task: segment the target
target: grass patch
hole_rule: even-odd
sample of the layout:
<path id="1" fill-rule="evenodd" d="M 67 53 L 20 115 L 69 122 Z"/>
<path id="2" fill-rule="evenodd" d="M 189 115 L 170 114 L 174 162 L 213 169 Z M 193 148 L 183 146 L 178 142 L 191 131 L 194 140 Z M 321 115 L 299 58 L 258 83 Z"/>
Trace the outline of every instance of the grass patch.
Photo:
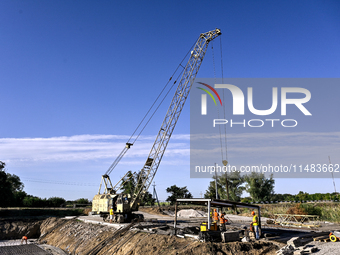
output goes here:
<path id="1" fill-rule="evenodd" d="M 320 216 L 320 220 L 332 222 L 336 223 L 340 223 L 340 204 L 336 202 L 331 202 L 329 203 L 303 203 L 299 204 L 295 203 L 271 204 L 265 204 L 261 205 L 261 216 L 266 217 L 272 218 L 274 214 L 291 214 L 312 215 L 316 215 Z M 250 213 L 249 209 L 245 210 L 242 210 L 242 213 Z"/>

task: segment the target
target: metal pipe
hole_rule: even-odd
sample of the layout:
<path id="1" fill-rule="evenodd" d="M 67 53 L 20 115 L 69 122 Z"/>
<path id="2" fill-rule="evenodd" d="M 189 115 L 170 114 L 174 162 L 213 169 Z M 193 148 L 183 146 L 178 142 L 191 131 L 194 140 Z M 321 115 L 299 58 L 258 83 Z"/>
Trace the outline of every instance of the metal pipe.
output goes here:
<path id="1" fill-rule="evenodd" d="M 208 228 L 210 231 L 211 219 L 210 214 L 211 208 L 210 201 L 208 201 Z"/>
<path id="2" fill-rule="evenodd" d="M 261 217 L 260 206 L 258 209 L 258 216 L 259 226 L 261 229 Z"/>
<path id="3" fill-rule="evenodd" d="M 176 236 L 176 231 L 177 217 L 177 202 L 176 200 L 175 207 L 175 215 L 174 226 L 174 230 Z"/>

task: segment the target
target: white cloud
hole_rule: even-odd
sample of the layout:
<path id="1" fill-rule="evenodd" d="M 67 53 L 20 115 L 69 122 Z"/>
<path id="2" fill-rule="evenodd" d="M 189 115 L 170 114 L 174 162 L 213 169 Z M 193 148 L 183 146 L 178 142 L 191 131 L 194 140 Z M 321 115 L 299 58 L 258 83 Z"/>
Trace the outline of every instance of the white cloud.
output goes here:
<path id="1" fill-rule="evenodd" d="M 118 154 L 122 151 L 129 136 L 123 135 L 78 135 L 68 137 L 64 136 L 60 137 L 40 138 L 0 138 L 0 150 L 1 160 L 7 162 L 34 162 L 39 161 L 78 162 L 90 160 L 104 160 L 113 161 Z M 298 132 L 294 133 L 254 133 L 228 134 L 228 154 L 230 158 L 241 158 L 247 155 L 261 155 L 262 157 L 273 158 L 281 157 L 286 159 L 300 157 L 306 160 L 312 158 L 327 158 L 328 154 L 335 155 L 340 155 L 340 132 L 320 133 L 314 132 Z M 175 164 L 174 162 L 184 162 L 189 158 L 190 152 L 190 134 L 179 134 L 172 137 L 165 154 L 166 156 L 165 161 L 161 164 Z M 125 154 L 125 162 L 136 164 L 144 163 L 156 136 L 141 136 L 134 146 Z M 218 143 L 215 150 L 205 151 L 204 154 L 219 154 L 221 150 Z M 219 135 L 215 136 L 203 136 L 209 140 L 219 139 Z M 203 151 L 194 151 L 198 153 L 203 153 Z M 202 138 L 203 135 L 196 136 Z M 195 141 L 195 136 L 191 138 Z M 334 160 L 339 160 L 339 158 L 334 158 Z"/>
<path id="2" fill-rule="evenodd" d="M 79 135 L 70 137 L 32 138 L 0 138 L 0 150 L 1 160 L 6 162 L 25 161 L 79 161 L 101 159 L 110 159 L 114 160 L 117 155 L 122 151 L 129 137 L 124 135 Z M 154 141 L 155 136 L 141 136 L 136 143 L 124 156 L 135 162 L 141 156 L 143 160 L 147 157 Z M 183 143 L 182 138 L 186 140 L 188 135 L 177 135 L 169 145 L 166 152 L 167 156 L 184 155 L 189 155 L 189 147 L 188 143 Z"/>

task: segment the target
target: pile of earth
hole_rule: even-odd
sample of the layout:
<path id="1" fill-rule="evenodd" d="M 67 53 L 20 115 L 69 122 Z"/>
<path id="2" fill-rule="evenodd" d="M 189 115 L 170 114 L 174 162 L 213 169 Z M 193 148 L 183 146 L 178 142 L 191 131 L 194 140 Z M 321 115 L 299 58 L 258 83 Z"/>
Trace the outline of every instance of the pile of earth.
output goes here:
<path id="1" fill-rule="evenodd" d="M 203 211 L 191 209 L 184 209 L 177 212 L 177 216 L 179 217 L 183 217 L 187 218 L 192 217 L 207 217 L 207 213 L 206 213 Z"/>
<path id="2" fill-rule="evenodd" d="M 166 215 L 170 216 L 174 216 L 175 208 L 175 206 L 164 206 L 160 207 L 156 206 L 151 207 L 143 206 L 139 207 L 139 209 L 140 211 L 152 214 L 158 215 L 162 215 L 162 216 Z M 206 215 L 207 211 L 207 208 L 203 206 L 193 206 L 195 207 L 189 206 L 182 206 L 182 205 L 177 208 L 178 214 L 180 211 L 187 210 L 193 210 L 198 212 L 197 216 L 192 215 L 187 217 L 203 217 L 200 215 L 208 216 Z M 186 216 L 182 216 L 180 217 L 184 217 Z M 181 215 L 176 214 L 179 216 Z"/>
<path id="3" fill-rule="evenodd" d="M 207 213 L 203 211 L 199 210 L 189 209 L 184 209 L 177 212 L 177 217 L 190 218 L 203 217 L 207 217 Z M 175 212 L 170 210 L 166 211 L 163 211 L 163 213 L 169 216 L 175 217 Z"/>
<path id="4" fill-rule="evenodd" d="M 153 233 L 149 233 L 133 230 L 135 231 L 129 231 L 107 243 L 103 247 L 97 254 L 99 255 L 110 254 L 124 255 L 125 254 L 133 255 L 142 254 L 184 254 L 244 254 L 250 255 L 268 254 L 274 254 L 280 247 L 271 242 L 252 242 L 244 243 L 240 242 L 222 243 L 203 243 L 194 239 L 180 238 L 176 236 L 164 235 L 158 235 Z M 90 224 L 75 220 L 62 220 L 54 218 L 47 220 L 42 224 L 41 233 L 48 233 L 40 240 L 50 245 L 58 247 L 72 254 L 89 254 L 93 248 L 114 234 L 116 230 L 114 228 L 96 224 Z"/>
<path id="5" fill-rule="evenodd" d="M 106 243 L 97 254 L 99 255 L 110 254 L 124 255 L 125 254 L 131 255 L 144 254 L 238 254 L 256 255 L 263 254 L 274 254 L 280 247 L 272 242 L 252 242 L 244 243 L 240 242 L 220 243 L 203 243 L 195 239 L 180 238 L 173 235 L 160 235 L 153 233 L 148 233 L 136 230 L 131 230 Z M 72 254 L 89 254 L 93 248 L 99 245 L 105 239 L 112 237 L 117 230 L 112 227 L 104 226 L 100 224 L 90 224 L 75 220 L 64 220 L 52 218 L 45 221 L 41 226 L 41 232 L 44 236 L 40 241 L 60 248 Z"/>
<path id="6" fill-rule="evenodd" d="M 161 235 L 151 232 L 144 232 L 138 229 L 131 230 L 121 234 L 115 235 L 118 230 L 111 226 L 105 226 L 102 224 L 96 224 L 86 223 L 75 219 L 69 220 L 57 218 L 49 218 L 42 221 L 31 221 L 29 220 L 0 222 L 2 239 L 19 238 L 26 234 L 29 238 L 37 238 L 40 234 L 40 243 L 57 247 L 70 254 L 91 254 L 94 248 L 100 246 L 100 250 L 96 254 L 101 255 L 108 254 L 127 255 L 148 254 L 223 254 L 245 254 L 249 255 L 270 254 L 274 254 L 280 247 L 276 244 L 272 242 L 252 242 L 244 243 L 240 242 L 220 243 L 203 243 L 195 239 L 187 238 L 181 238 L 174 235 Z M 197 228 L 191 227 L 192 234 L 197 234 Z M 105 240 L 111 240 L 106 242 Z M 115 238 L 110 237 L 115 236 Z"/>

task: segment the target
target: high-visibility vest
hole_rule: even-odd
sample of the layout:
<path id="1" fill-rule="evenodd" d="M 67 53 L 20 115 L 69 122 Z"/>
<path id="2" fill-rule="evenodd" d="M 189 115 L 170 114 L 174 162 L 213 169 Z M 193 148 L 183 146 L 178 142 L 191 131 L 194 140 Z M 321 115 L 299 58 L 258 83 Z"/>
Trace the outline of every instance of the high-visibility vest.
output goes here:
<path id="1" fill-rule="evenodd" d="M 220 219 L 220 224 L 224 224 L 225 222 L 224 214 L 221 214 Z"/>
<path id="2" fill-rule="evenodd" d="M 113 209 L 110 209 L 110 215 L 114 215 L 114 213 Z"/>
<path id="3" fill-rule="evenodd" d="M 253 226 L 257 226 L 258 224 L 258 219 L 257 215 L 254 215 L 253 218 Z"/>
<path id="4" fill-rule="evenodd" d="M 218 218 L 218 213 L 216 212 L 214 212 L 214 216 L 213 220 L 216 221 L 218 221 L 219 217 Z"/>

